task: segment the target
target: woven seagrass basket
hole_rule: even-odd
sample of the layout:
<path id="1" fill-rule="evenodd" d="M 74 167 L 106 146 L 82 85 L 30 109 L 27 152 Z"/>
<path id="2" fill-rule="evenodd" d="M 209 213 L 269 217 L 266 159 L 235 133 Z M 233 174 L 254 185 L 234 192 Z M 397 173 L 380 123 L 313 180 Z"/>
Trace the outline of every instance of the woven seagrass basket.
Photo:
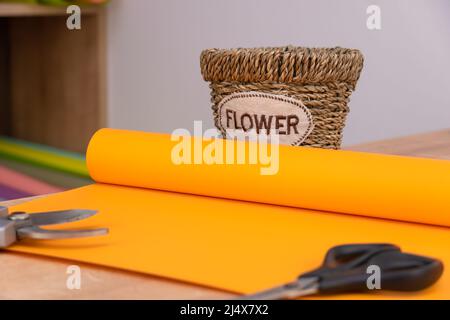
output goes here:
<path id="1" fill-rule="evenodd" d="M 308 111 L 308 115 L 312 118 L 313 127 L 308 134 L 298 145 L 335 149 L 340 147 L 346 116 L 349 111 L 348 105 L 349 97 L 354 89 L 363 66 L 363 56 L 358 50 L 341 48 L 309 48 L 286 46 L 288 47 L 264 48 L 214 49 L 204 50 L 201 54 L 200 60 L 203 79 L 210 82 L 215 124 L 223 133 L 223 128 L 220 124 L 218 108 L 227 96 L 238 93 L 251 92 L 258 92 L 278 95 L 299 100 Z"/>

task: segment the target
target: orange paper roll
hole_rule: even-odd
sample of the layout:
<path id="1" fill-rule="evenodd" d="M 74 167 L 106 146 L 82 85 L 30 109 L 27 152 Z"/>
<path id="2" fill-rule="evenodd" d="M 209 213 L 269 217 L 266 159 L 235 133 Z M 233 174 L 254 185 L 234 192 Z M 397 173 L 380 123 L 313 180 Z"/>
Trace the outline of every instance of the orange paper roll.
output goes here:
<path id="1" fill-rule="evenodd" d="M 33 242 L 23 241 L 13 246 L 11 250 L 69 259 L 171 278 L 240 293 L 248 293 L 293 280 L 301 273 L 319 266 L 327 250 L 333 246 L 348 243 L 384 242 L 397 244 L 406 251 L 441 259 L 445 265 L 450 265 L 450 204 L 447 200 L 450 188 L 450 162 L 340 151 L 279 146 L 278 174 L 261 176 L 261 171 L 268 164 L 208 164 L 207 156 L 194 157 L 195 147 L 204 150 L 212 141 L 190 138 L 193 164 L 176 164 L 180 159 L 175 156 L 180 141 L 172 141 L 170 135 L 103 129 L 94 135 L 88 149 L 87 160 L 90 173 L 97 183 L 16 206 L 11 209 L 31 212 L 77 208 L 97 209 L 99 214 L 89 219 L 69 224 L 68 228 L 105 226 L 110 228 L 110 234 L 104 237 Z M 445 270 L 442 279 L 429 289 L 415 293 L 362 294 L 333 296 L 339 298 L 450 298 L 450 274 Z M 250 144 L 239 143 L 234 147 L 244 146 L 250 149 Z"/>
<path id="2" fill-rule="evenodd" d="M 96 133 L 90 143 L 87 155 L 88 168 L 92 178 L 97 182 L 170 191 L 311 209 L 441 225 L 450 226 L 450 161 L 373 154 L 367 153 L 281 146 L 279 147 L 278 172 L 272 175 L 262 175 L 264 169 L 268 169 L 270 165 L 258 164 L 205 164 L 205 159 L 197 159 L 200 164 L 195 164 L 196 143 L 200 147 L 196 149 L 202 151 L 214 142 L 193 138 L 187 139 L 191 152 L 189 159 L 193 164 L 174 164 L 172 156 L 183 139 L 172 141 L 168 135 L 106 129 Z M 201 152 L 199 156 L 206 157 L 205 152 Z"/>

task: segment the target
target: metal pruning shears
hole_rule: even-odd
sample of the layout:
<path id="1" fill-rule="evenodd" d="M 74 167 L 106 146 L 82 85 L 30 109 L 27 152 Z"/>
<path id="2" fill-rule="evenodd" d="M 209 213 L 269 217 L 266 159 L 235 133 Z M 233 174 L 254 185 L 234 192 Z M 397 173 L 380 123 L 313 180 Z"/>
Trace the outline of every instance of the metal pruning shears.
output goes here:
<path id="1" fill-rule="evenodd" d="M 85 210 L 79 209 L 56 211 L 28 214 L 24 212 L 18 212 L 8 213 L 8 208 L 0 206 L 0 248 L 4 248 L 9 246 L 19 240 L 27 238 L 34 239 L 60 239 L 98 236 L 108 234 L 108 228 L 73 230 L 49 230 L 40 228 L 40 226 L 66 223 L 80 220 L 88 218 L 97 213 L 93 210 Z"/>
<path id="2" fill-rule="evenodd" d="M 370 275 L 367 271 L 369 266 L 378 266 L 380 271 L 380 289 L 398 291 L 416 291 L 424 289 L 435 283 L 443 273 L 443 264 L 439 260 L 401 252 L 400 248 L 391 244 L 351 244 L 333 247 L 328 251 L 321 267 L 310 272 L 300 275 L 296 281 L 254 294 L 241 296 L 239 299 L 249 300 L 290 299 L 308 295 L 321 294 L 334 294 L 352 292 L 370 291 L 366 281 Z"/>

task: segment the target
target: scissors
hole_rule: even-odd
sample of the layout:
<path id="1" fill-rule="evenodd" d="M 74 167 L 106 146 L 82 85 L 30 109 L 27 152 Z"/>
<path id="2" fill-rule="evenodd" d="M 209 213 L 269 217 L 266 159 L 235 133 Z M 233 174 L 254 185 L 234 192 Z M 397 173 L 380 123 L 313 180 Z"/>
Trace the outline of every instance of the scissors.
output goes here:
<path id="1" fill-rule="evenodd" d="M 267 290 L 255 294 L 240 296 L 239 300 L 269 300 L 288 299 L 317 294 L 334 294 L 354 292 L 370 291 L 368 284 L 368 279 L 371 275 L 368 271 L 369 266 L 378 266 L 380 271 L 380 289 L 398 291 L 416 291 L 424 289 L 435 283 L 443 273 L 443 265 L 441 261 L 434 259 L 402 252 L 399 247 L 391 244 L 350 244 L 333 247 L 328 251 L 321 267 L 301 275 L 295 281 Z"/>
<path id="2" fill-rule="evenodd" d="M 76 221 L 88 218 L 97 213 L 97 211 L 91 210 L 77 209 L 36 213 L 30 214 L 23 212 L 14 212 L 9 214 L 7 207 L 0 206 L 0 248 L 6 248 L 19 240 L 27 238 L 32 239 L 57 239 L 87 237 L 105 235 L 108 233 L 108 228 L 72 230 L 49 230 L 40 228 L 40 226 L 58 224 Z"/>

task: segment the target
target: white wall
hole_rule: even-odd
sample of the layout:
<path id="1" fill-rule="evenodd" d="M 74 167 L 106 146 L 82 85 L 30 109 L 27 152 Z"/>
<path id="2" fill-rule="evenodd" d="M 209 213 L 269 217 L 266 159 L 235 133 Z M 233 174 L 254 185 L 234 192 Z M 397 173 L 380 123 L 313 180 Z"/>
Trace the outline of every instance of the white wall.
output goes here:
<path id="1" fill-rule="evenodd" d="M 365 56 L 365 66 L 356 90 L 351 97 L 349 118 L 344 134 L 344 144 L 351 144 L 450 127 L 450 0 L 340 0 L 114 0 L 110 3 L 108 21 L 108 82 L 109 125 L 113 127 L 166 132 L 180 127 L 191 128 L 194 120 L 204 120 L 209 127 L 213 126 L 208 86 L 200 76 L 199 55 L 203 48 L 217 48 L 294 45 L 309 46 L 341 46 L 361 49 Z M 371 31 L 366 28 L 366 8 L 370 3 L 381 6 L 382 31 Z"/>

